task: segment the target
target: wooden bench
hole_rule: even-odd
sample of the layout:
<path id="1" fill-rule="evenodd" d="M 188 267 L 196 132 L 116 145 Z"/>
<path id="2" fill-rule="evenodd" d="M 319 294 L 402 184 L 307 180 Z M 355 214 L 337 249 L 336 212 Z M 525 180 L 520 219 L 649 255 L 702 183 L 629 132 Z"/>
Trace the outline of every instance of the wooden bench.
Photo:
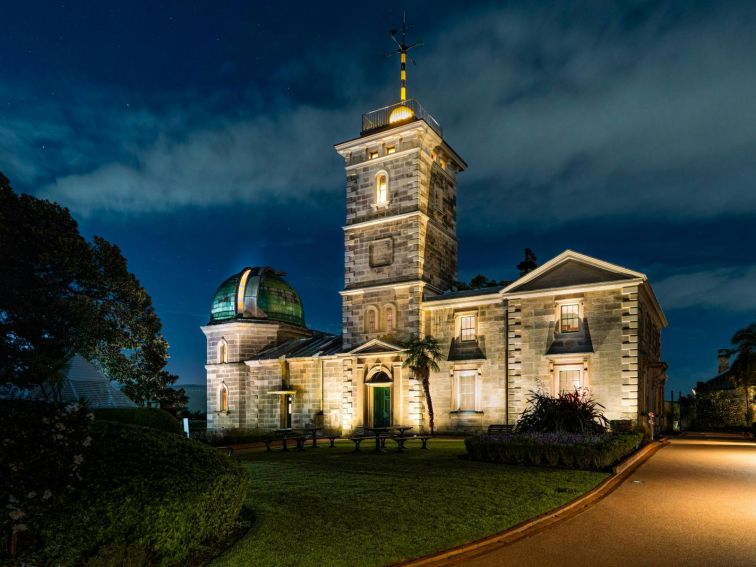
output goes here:
<path id="1" fill-rule="evenodd" d="M 489 435 L 498 434 L 505 433 L 503 434 L 508 434 L 513 432 L 513 425 L 507 424 L 493 424 L 488 426 L 488 430 L 487 431 Z"/>

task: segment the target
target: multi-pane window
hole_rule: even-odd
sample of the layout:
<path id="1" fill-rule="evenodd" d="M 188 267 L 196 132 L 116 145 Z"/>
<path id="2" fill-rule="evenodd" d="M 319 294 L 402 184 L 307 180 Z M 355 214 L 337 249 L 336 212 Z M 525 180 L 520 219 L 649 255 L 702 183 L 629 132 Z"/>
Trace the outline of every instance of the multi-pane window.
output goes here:
<path id="1" fill-rule="evenodd" d="M 385 320 L 386 318 L 386 330 L 389 331 L 393 330 L 395 326 L 395 312 L 393 307 L 390 306 L 386 308 Z"/>
<path id="2" fill-rule="evenodd" d="M 466 373 L 457 375 L 457 385 L 458 391 L 457 395 L 458 405 L 457 409 L 460 411 L 474 411 L 476 408 L 476 377 L 475 373 Z"/>
<path id="3" fill-rule="evenodd" d="M 579 306 L 576 304 L 566 304 L 561 306 L 560 323 L 560 328 L 561 332 L 575 332 L 579 330 Z"/>
<path id="4" fill-rule="evenodd" d="M 366 328 L 367 332 L 371 333 L 376 332 L 377 328 L 377 311 L 374 308 L 368 309 L 366 316 Z"/>
<path id="5" fill-rule="evenodd" d="M 394 154 L 396 151 L 396 146 L 390 146 L 386 148 L 386 153 L 387 155 Z"/>
<path id="6" fill-rule="evenodd" d="M 563 370 L 559 370 L 559 388 L 561 392 L 573 392 L 582 388 L 583 387 L 582 380 L 582 370 L 578 369 L 567 369 Z"/>
<path id="7" fill-rule="evenodd" d="M 379 174 L 376 179 L 376 204 L 380 205 L 388 203 L 388 182 L 386 174 Z"/>
<path id="8" fill-rule="evenodd" d="M 476 319 L 474 315 L 467 316 L 462 316 L 460 319 L 460 338 L 462 341 L 475 340 L 476 338 L 475 319 Z"/>
<path id="9" fill-rule="evenodd" d="M 377 151 L 370 151 L 368 155 L 368 156 L 370 160 L 377 159 L 379 156 L 379 152 Z"/>

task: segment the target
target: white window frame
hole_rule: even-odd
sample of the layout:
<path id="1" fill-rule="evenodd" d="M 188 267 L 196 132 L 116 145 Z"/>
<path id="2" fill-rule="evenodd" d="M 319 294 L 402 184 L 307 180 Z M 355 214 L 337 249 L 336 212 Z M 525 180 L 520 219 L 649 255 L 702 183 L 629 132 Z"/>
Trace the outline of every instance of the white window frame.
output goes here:
<path id="1" fill-rule="evenodd" d="M 556 301 L 555 310 L 555 314 L 557 325 L 557 332 L 569 334 L 581 331 L 585 316 L 584 311 L 584 300 L 581 298 L 571 298 L 569 299 L 561 299 Z M 562 331 L 562 307 L 569 305 L 577 305 L 578 309 L 578 329 L 575 331 Z"/>
<path id="2" fill-rule="evenodd" d="M 384 169 L 375 174 L 374 179 L 374 203 L 375 207 L 384 207 L 388 206 L 390 202 L 389 195 L 390 179 L 388 173 Z M 385 177 L 385 187 L 382 192 L 379 183 L 380 177 Z"/>
<path id="3" fill-rule="evenodd" d="M 481 388 L 480 370 L 458 370 L 453 372 L 452 381 L 452 394 L 451 399 L 453 412 L 480 412 Z M 474 386 L 474 402 L 472 408 L 461 408 L 461 379 L 463 377 L 468 378 L 472 377 Z"/>
<path id="4" fill-rule="evenodd" d="M 580 391 L 588 389 L 588 372 L 587 363 L 583 362 L 584 363 L 572 363 L 554 364 L 554 376 L 553 393 L 558 394 L 565 392 L 571 393 L 575 389 L 564 390 L 562 389 L 561 380 L 561 372 L 566 371 L 579 371 L 581 384 Z"/>
<path id="5" fill-rule="evenodd" d="M 477 340 L 478 336 L 478 312 L 466 312 L 464 313 L 460 313 L 456 315 L 456 334 L 457 338 L 461 341 L 473 341 Z M 473 318 L 473 336 L 470 338 L 463 338 L 462 331 L 462 321 L 467 318 Z"/>

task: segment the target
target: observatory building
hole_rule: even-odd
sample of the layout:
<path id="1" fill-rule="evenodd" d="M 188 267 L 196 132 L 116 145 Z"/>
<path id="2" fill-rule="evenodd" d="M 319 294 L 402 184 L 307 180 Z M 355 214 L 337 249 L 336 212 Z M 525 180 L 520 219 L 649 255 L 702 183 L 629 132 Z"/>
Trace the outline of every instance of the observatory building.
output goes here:
<path id="1" fill-rule="evenodd" d="M 608 418 L 642 421 L 649 410 L 660 413 L 667 365 L 661 362 L 661 331 L 667 323 L 645 274 L 568 250 L 538 266 L 534 255 L 528 250 L 517 280 L 477 290 L 456 290 L 458 251 L 456 228 L 457 181 L 468 165 L 447 142 L 440 124 L 415 100 L 406 100 L 406 43 L 398 42 L 402 65 L 400 102 L 364 114 L 359 136 L 334 146 L 344 160 L 346 177 L 346 216 L 344 228 L 344 287 L 342 291 L 342 334 L 330 335 L 307 328 L 302 300 L 282 273 L 270 267 L 247 267 L 223 281 L 213 299 L 209 323 L 202 328 L 207 340 L 208 429 L 257 428 L 262 430 L 313 425 L 347 433 L 362 426 L 408 425 L 419 431 L 428 427 L 428 414 L 421 384 L 404 364 L 404 343 L 413 335 L 433 335 L 439 342 L 443 357 L 429 379 L 437 431 L 457 432 L 475 430 L 494 424 L 514 424 L 526 407 L 529 391 L 544 390 L 554 393 L 586 388 L 604 406 Z"/>

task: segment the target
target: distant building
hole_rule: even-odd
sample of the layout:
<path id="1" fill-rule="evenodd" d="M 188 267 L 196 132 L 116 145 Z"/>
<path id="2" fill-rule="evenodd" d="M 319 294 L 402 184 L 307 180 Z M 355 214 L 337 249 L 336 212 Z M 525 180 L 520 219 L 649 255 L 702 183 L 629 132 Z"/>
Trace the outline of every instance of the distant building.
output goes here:
<path id="1" fill-rule="evenodd" d="M 650 410 L 662 414 L 666 364 L 661 361 L 661 330 L 668 324 L 645 274 L 568 250 L 538 267 L 532 250 L 519 265 L 521 277 L 507 286 L 455 292 L 458 248 L 456 230 L 457 176 L 468 166 L 443 138 L 441 126 L 415 100 L 403 102 L 363 115 L 361 136 L 335 146 L 346 168 L 345 286 L 341 294 L 343 331 L 338 337 L 307 328 L 301 298 L 278 271 L 268 267 L 245 268 L 222 283 L 214 296 L 209 324 L 202 328 L 207 340 L 207 405 L 209 429 L 238 427 L 268 429 L 315 424 L 347 432 L 362 426 L 398 424 L 426 427 L 425 403 L 420 384 L 402 364 L 406 357 L 401 344 L 413 334 L 431 334 L 439 340 L 445 356 L 430 381 L 437 429 L 449 431 L 475 430 L 494 423 L 515 423 L 525 409 L 529 391 L 541 389 L 552 393 L 586 387 L 603 406 L 609 419 L 643 420 Z"/>

